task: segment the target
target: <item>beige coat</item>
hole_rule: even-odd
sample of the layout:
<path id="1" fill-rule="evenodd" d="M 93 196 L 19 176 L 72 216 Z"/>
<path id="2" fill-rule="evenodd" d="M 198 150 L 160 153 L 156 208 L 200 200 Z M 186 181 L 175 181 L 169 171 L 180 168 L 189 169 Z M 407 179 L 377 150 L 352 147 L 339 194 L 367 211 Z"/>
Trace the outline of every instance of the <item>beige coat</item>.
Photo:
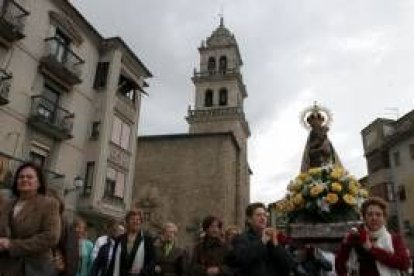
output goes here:
<path id="1" fill-rule="evenodd" d="M 33 198 L 28 200 L 17 215 L 13 218 L 13 208 L 15 201 L 10 202 L 5 205 L 0 215 L 0 237 L 7 237 L 11 239 L 11 247 L 8 251 L 0 253 L 0 275 L 23 275 L 38 276 L 36 275 L 48 276 L 54 274 L 54 267 L 52 264 L 52 255 L 51 248 L 57 244 L 61 230 L 61 223 L 59 213 L 59 207 L 58 203 L 55 199 L 41 195 L 38 195 Z"/>

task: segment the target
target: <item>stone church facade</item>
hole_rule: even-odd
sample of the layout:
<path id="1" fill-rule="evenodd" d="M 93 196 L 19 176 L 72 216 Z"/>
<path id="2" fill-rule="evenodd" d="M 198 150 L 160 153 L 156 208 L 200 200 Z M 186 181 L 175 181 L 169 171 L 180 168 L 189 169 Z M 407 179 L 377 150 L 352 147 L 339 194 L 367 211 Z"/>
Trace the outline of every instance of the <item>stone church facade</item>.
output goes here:
<path id="1" fill-rule="evenodd" d="M 250 182 L 249 182 L 250 172 L 247 159 L 247 142 L 250 132 L 245 116 L 243 104 L 247 94 L 240 69 L 243 63 L 235 37 L 224 25 L 222 18 L 220 24 L 199 48 L 200 58 L 199 68 L 195 70 L 192 79 L 195 86 L 195 104 L 189 108 L 186 119 L 189 125 L 189 133 L 185 134 L 144 136 L 138 138 L 139 149 L 136 156 L 135 181 L 133 200 L 136 206 L 144 210 L 146 225 L 150 230 L 157 231 L 165 221 L 174 221 L 179 226 L 179 241 L 184 245 L 191 245 L 199 234 L 201 220 L 208 215 L 221 217 L 225 225 L 244 225 L 244 210 L 249 201 Z"/>

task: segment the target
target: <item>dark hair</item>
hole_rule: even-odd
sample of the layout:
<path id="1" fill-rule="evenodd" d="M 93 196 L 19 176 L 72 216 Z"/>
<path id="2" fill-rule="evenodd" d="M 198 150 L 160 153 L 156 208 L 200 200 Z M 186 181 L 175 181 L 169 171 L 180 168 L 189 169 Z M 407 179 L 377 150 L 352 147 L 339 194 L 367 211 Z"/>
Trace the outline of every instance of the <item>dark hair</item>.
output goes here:
<path id="1" fill-rule="evenodd" d="M 252 217 L 255 210 L 259 208 L 264 208 L 262 209 L 266 210 L 266 206 L 262 203 L 260 202 L 256 202 L 248 205 L 246 209 L 245 214 L 247 218 L 251 218 Z"/>
<path id="2" fill-rule="evenodd" d="M 13 181 L 12 192 L 16 197 L 20 197 L 20 193 L 17 188 L 17 183 L 19 175 L 23 169 L 28 168 L 32 168 L 35 172 L 38 180 L 39 186 L 37 193 L 40 194 L 45 195 L 47 190 L 46 179 L 43 172 L 41 168 L 35 164 L 31 162 L 21 164 L 16 171 L 15 176 Z"/>
<path id="3" fill-rule="evenodd" d="M 365 217 L 367 210 L 369 206 L 374 205 L 380 207 L 380 209 L 382 209 L 384 216 L 387 217 L 388 215 L 388 206 L 387 202 L 383 199 L 379 197 L 371 197 L 366 200 L 363 203 L 361 207 L 361 212 L 363 217 Z"/>
<path id="4" fill-rule="evenodd" d="M 132 209 L 126 213 L 125 219 L 125 223 L 126 221 L 128 224 L 129 219 L 133 216 L 139 216 L 140 218 L 141 223 L 142 223 L 144 218 L 143 213 L 141 209 L 134 208 Z"/>
<path id="5" fill-rule="evenodd" d="M 204 218 L 202 222 L 202 228 L 205 232 L 214 222 L 216 222 L 217 220 L 219 228 L 222 229 L 222 222 L 218 217 L 212 216 L 208 216 Z"/>

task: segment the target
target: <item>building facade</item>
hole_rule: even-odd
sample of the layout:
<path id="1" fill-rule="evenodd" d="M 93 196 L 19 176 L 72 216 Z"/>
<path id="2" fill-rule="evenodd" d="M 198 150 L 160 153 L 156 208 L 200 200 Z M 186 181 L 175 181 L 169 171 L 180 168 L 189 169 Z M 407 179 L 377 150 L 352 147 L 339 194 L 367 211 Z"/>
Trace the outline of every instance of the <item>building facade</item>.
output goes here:
<path id="1" fill-rule="evenodd" d="M 189 124 L 189 134 L 149 136 L 138 137 L 139 148 L 137 155 L 134 200 L 137 206 L 143 209 L 147 219 L 147 226 L 156 230 L 166 221 L 176 222 L 180 229 L 179 239 L 186 245 L 192 244 L 199 233 L 201 220 L 207 215 L 215 215 L 223 219 L 225 224 L 244 225 L 244 210 L 248 203 L 250 186 L 249 180 L 250 174 L 247 158 L 247 142 L 250 132 L 245 116 L 243 104 L 247 95 L 241 72 L 242 61 L 238 45 L 233 34 L 225 27 L 222 18 L 220 24 L 199 48 L 200 58 L 199 68 L 194 70 L 192 80 L 195 86 L 195 103 L 189 109 L 186 119 Z"/>
<path id="2" fill-rule="evenodd" d="M 11 176 L 18 165 L 22 162 L 30 160 L 39 164 L 48 172 L 49 186 L 65 198 L 69 215 L 78 212 L 91 219 L 92 224 L 97 218 L 121 218 L 131 203 L 131 195 L 135 164 L 136 144 L 136 133 L 143 89 L 147 85 L 145 79 L 151 77 L 151 73 L 120 37 L 103 38 L 67 0 L 6 0 L 0 2 L 1 7 L 0 22 L 0 105 L 0 183 L 5 187 L 9 186 Z"/>
<path id="3" fill-rule="evenodd" d="M 414 228 L 414 169 L 414 111 L 412 111 L 397 120 L 381 119 L 377 119 L 361 131 L 368 170 L 367 182 L 371 195 L 379 196 L 390 202 L 391 210 L 390 223 L 396 227 L 402 229 L 410 245 L 410 249 L 413 250 L 414 246 L 413 232 Z"/>

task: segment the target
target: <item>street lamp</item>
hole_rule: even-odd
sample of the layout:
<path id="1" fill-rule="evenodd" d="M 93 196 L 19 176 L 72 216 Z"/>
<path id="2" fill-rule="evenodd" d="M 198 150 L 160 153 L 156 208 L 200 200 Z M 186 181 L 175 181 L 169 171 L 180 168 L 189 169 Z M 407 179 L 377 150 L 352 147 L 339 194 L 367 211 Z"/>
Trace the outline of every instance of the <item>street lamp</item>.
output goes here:
<path id="1" fill-rule="evenodd" d="M 76 176 L 73 183 L 74 185 L 74 187 L 70 188 L 65 188 L 64 193 L 65 196 L 71 192 L 76 191 L 82 188 L 84 184 L 84 178 L 83 180 L 80 176 Z"/>

